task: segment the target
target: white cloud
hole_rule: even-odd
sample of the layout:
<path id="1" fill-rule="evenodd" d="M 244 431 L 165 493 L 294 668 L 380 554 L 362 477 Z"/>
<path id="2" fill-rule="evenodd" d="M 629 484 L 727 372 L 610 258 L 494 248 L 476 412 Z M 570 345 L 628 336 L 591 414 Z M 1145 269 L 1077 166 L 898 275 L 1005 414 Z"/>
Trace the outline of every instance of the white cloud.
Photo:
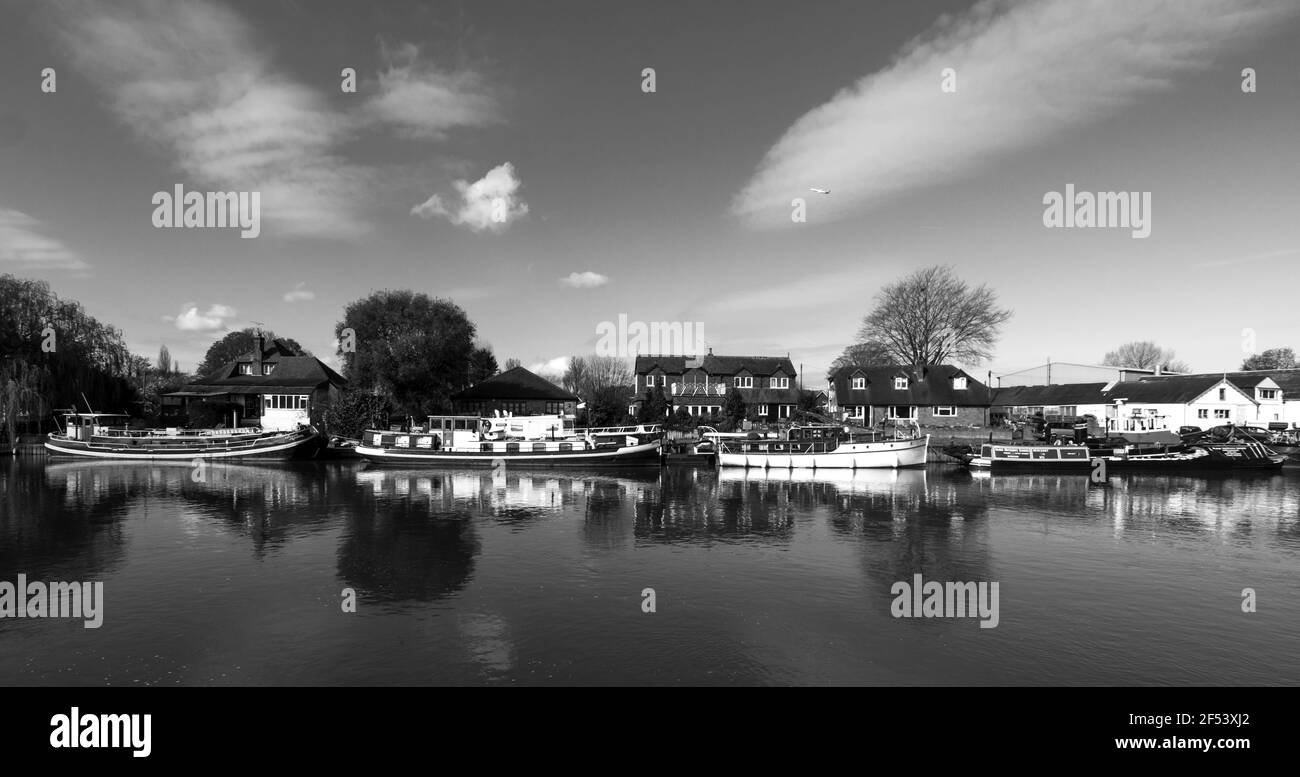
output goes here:
<path id="1" fill-rule="evenodd" d="M 305 288 L 306 282 L 300 282 L 291 290 L 283 295 L 283 300 L 288 303 L 292 303 L 300 301 L 309 301 L 315 299 L 315 293 Z"/>
<path id="2" fill-rule="evenodd" d="M 1051 0 L 1028 2 L 985 0 L 960 17 L 942 16 L 928 34 L 911 42 L 889 67 L 867 76 L 797 120 L 766 154 L 754 176 L 736 197 L 731 210 L 753 227 L 791 225 L 791 200 L 814 186 L 833 192 L 817 199 L 810 220 L 836 220 L 876 205 L 897 194 L 975 174 L 1016 149 L 1048 140 L 1053 134 L 1103 118 L 1153 92 L 1169 88 L 1180 74 L 1213 65 L 1213 55 L 1271 27 L 1300 8 L 1288 0 L 1130 0 L 1118 8 L 1111 0 Z M 940 91 L 941 71 L 950 67 L 956 71 L 956 93 Z"/>
<path id="3" fill-rule="evenodd" d="M 482 78 L 473 71 L 444 71 L 427 64 L 418 63 L 419 49 L 413 44 L 401 44 L 391 49 L 381 43 L 381 53 L 388 66 L 379 73 L 376 94 L 367 103 L 367 113 L 372 119 L 391 125 L 400 136 L 418 139 L 440 139 L 450 128 L 481 125 L 494 120 L 496 113 L 495 101 L 487 94 Z"/>
<path id="4" fill-rule="evenodd" d="M 37 219 L 17 210 L 0 208 L 0 264 L 13 264 L 17 269 L 86 271 L 91 267 L 74 252 L 59 241 L 42 234 L 43 226 Z"/>
<path id="5" fill-rule="evenodd" d="M 484 177 L 472 183 L 465 180 L 456 180 L 453 185 L 459 195 L 459 203 L 454 210 L 445 205 L 441 196 L 434 194 L 424 202 L 412 207 L 411 213 L 427 220 L 438 216 L 446 218 L 453 224 L 467 226 L 475 232 L 490 230 L 499 232 L 528 213 L 528 205 L 516 195 L 521 185 L 511 162 L 506 162 L 489 171 Z"/>
<path id="6" fill-rule="evenodd" d="M 607 284 L 610 279 L 604 275 L 590 271 L 574 272 L 565 277 L 560 279 L 560 284 L 576 288 L 594 288 Z"/>
<path id="7" fill-rule="evenodd" d="M 178 316 L 165 316 L 164 320 L 173 323 L 178 330 L 185 331 L 204 332 L 221 331 L 228 328 L 227 321 L 236 315 L 237 311 L 232 307 L 221 304 L 212 304 L 206 312 L 201 312 L 198 306 L 192 303 L 187 303 Z"/>
<path id="8" fill-rule="evenodd" d="M 570 358 L 566 356 L 560 356 L 548 360 L 535 362 L 527 367 L 528 370 L 540 376 L 554 378 L 561 375 L 567 370 Z"/>

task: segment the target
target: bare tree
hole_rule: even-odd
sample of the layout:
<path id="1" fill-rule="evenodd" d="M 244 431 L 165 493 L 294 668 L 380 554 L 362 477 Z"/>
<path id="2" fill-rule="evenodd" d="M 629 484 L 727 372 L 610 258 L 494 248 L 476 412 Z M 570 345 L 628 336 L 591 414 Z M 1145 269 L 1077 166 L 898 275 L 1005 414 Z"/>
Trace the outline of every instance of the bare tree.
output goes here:
<path id="1" fill-rule="evenodd" d="M 1151 341 L 1133 341 L 1122 345 L 1114 351 L 1107 352 L 1102 361 L 1102 365 L 1154 370 L 1158 368 L 1165 372 L 1185 373 L 1191 371 L 1190 367 L 1184 362 L 1175 359 L 1175 351 L 1163 348 Z"/>
<path id="2" fill-rule="evenodd" d="M 917 367 L 940 364 L 952 360 L 972 365 L 990 358 L 1002 325 L 1012 317 L 1012 311 L 998 307 L 995 293 L 985 285 L 973 288 L 955 276 L 950 267 L 936 266 L 918 271 L 883 288 L 876 296 L 876 307 L 863 321 L 858 337 L 859 342 L 878 342 L 895 363 Z"/>
<path id="3" fill-rule="evenodd" d="M 573 356 L 560 383 L 567 389 L 573 392 L 583 399 L 589 401 L 605 389 L 630 387 L 633 383 L 633 374 L 626 360 L 617 357 L 592 355 L 583 357 Z"/>
<path id="4" fill-rule="evenodd" d="M 827 370 L 828 378 L 844 367 L 857 367 L 864 368 L 886 366 L 890 366 L 895 363 L 895 359 L 890 353 L 888 348 L 878 341 L 870 341 L 847 346 L 844 350 L 831 364 Z"/>
<path id="5" fill-rule="evenodd" d="M 522 364 L 519 359 L 511 357 L 506 360 L 504 364 L 503 371 L 507 371 L 522 366 Z"/>

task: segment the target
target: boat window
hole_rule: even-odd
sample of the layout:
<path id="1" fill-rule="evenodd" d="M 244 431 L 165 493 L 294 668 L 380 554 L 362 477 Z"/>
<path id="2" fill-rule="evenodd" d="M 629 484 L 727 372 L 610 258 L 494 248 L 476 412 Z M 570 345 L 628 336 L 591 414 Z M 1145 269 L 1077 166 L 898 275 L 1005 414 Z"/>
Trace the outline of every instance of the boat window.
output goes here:
<path id="1" fill-rule="evenodd" d="M 506 448 L 506 453 L 515 453 L 519 452 L 520 448 L 519 443 L 507 443 Z"/>
<path id="2" fill-rule="evenodd" d="M 481 443 L 480 448 L 481 452 L 486 452 L 490 453 L 494 451 L 494 445 L 491 443 Z"/>
<path id="3" fill-rule="evenodd" d="M 573 447 L 571 443 L 564 442 L 566 443 L 560 443 L 559 450 L 562 451 L 572 451 Z"/>
<path id="4" fill-rule="evenodd" d="M 546 451 L 547 447 L 546 443 L 542 442 L 538 442 L 533 444 L 532 449 L 535 452 L 542 451 Z"/>

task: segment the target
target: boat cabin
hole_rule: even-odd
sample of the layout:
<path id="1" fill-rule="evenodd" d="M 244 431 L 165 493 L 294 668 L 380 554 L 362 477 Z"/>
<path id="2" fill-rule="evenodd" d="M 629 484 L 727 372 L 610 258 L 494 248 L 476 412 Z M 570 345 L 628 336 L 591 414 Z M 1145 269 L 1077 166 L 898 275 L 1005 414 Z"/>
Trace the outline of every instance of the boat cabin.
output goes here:
<path id="1" fill-rule="evenodd" d="M 99 413 L 81 413 L 69 411 L 63 414 L 65 422 L 64 432 L 67 439 L 88 442 L 97 437 L 112 436 L 116 433 L 121 435 L 127 428 L 131 417 L 125 414 Z"/>

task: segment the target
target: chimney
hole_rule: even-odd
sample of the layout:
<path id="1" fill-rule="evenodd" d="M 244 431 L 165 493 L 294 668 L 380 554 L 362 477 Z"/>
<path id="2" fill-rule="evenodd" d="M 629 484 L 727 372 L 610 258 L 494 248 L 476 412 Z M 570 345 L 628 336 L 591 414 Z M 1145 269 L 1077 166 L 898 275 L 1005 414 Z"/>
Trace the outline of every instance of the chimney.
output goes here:
<path id="1" fill-rule="evenodd" d="M 262 357 L 264 350 L 265 342 L 265 338 L 260 327 L 253 333 L 252 360 L 252 374 L 259 377 L 262 373 Z"/>
<path id="2" fill-rule="evenodd" d="M 1154 375 L 1159 377 L 1162 373 L 1162 365 L 1156 364 L 1154 371 Z"/>

